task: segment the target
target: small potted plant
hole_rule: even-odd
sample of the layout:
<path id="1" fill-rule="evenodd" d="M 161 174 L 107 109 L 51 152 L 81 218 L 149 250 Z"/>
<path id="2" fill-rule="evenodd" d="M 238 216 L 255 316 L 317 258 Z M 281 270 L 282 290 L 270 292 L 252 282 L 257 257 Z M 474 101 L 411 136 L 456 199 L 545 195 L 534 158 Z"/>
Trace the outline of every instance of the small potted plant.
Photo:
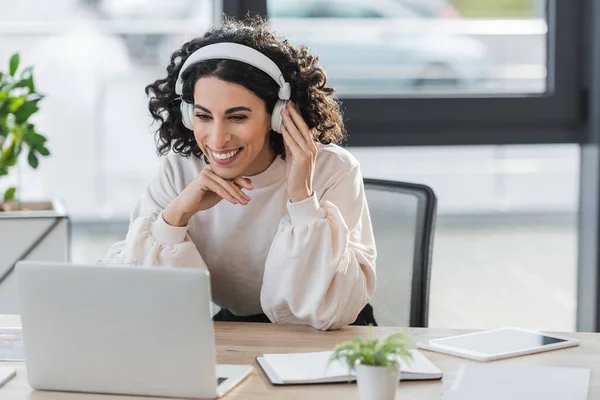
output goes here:
<path id="1" fill-rule="evenodd" d="M 329 362 L 337 361 L 346 363 L 350 371 L 356 373 L 360 400 L 391 400 L 395 399 L 396 388 L 400 377 L 400 361 L 410 364 L 414 359 L 409 349 L 414 348 L 414 342 L 406 335 L 400 332 L 392 334 L 383 340 L 373 339 L 372 334 L 372 327 L 369 327 L 369 338 L 365 340 L 358 338 L 335 345 Z"/>

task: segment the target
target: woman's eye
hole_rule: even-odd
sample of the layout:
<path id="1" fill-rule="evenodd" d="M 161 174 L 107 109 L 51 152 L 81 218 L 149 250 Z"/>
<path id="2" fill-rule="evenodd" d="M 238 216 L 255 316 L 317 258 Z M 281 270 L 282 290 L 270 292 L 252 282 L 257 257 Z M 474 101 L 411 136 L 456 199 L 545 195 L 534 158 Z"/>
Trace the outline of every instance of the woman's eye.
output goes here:
<path id="1" fill-rule="evenodd" d="M 242 121 L 248 118 L 244 115 L 235 115 L 230 117 L 232 120 L 237 122 Z"/>
<path id="2" fill-rule="evenodd" d="M 203 114 L 196 114 L 195 117 L 202 121 L 210 120 L 211 117 L 207 115 Z"/>

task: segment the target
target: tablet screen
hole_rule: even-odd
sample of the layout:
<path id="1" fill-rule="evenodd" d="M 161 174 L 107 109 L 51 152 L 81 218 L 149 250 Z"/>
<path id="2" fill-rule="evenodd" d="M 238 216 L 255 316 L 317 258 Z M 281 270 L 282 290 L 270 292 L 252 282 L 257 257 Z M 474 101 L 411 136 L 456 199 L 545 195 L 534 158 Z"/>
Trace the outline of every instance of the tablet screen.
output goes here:
<path id="1" fill-rule="evenodd" d="M 502 329 L 504 330 L 487 331 L 470 335 L 458 336 L 432 340 L 430 342 L 431 345 L 442 344 L 460 349 L 489 355 L 519 351 L 556 343 L 564 342 L 567 340 L 544 335 L 540 333 L 536 333 L 511 329 Z"/>

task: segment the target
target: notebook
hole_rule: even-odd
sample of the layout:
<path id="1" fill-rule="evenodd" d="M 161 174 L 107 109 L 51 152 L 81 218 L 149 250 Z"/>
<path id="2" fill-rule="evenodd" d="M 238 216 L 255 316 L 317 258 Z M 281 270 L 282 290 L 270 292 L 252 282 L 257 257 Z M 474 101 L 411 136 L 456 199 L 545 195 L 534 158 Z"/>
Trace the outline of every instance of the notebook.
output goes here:
<path id="1" fill-rule="evenodd" d="M 533 399 L 556 400 L 587 400 L 591 373 L 589 369 L 581 368 L 546 367 L 526 365 L 494 365 L 462 364 L 459 369 L 451 390 L 445 393 L 443 400 L 478 400 L 482 399 L 491 400 L 529 400 Z"/>
<path id="2" fill-rule="evenodd" d="M 355 374 L 348 371 L 348 366 L 341 362 L 333 362 L 327 367 L 328 361 L 331 355 L 331 351 L 322 352 L 279 354 L 266 354 L 256 360 L 271 383 L 275 385 L 315 384 L 334 383 L 339 383 L 355 381 Z M 400 362 L 401 380 L 428 380 L 441 379 L 443 374 L 441 370 L 417 350 L 411 350 L 414 360 L 410 365 Z"/>

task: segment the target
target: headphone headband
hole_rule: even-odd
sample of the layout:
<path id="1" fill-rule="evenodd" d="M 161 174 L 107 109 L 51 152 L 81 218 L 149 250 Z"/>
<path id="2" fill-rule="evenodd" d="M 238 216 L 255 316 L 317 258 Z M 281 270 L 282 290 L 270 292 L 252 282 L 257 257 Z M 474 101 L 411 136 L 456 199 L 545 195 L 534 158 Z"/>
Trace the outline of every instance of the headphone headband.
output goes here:
<path id="1" fill-rule="evenodd" d="M 250 47 L 235 43 L 217 43 L 202 47 L 191 54 L 186 60 L 180 70 L 178 78 L 175 87 L 176 94 L 182 95 L 183 86 L 182 73 L 192 65 L 201 61 L 213 59 L 228 59 L 243 62 L 253 66 L 268 74 L 280 87 L 278 95 L 280 100 L 289 100 L 291 93 L 291 88 L 288 82 L 287 83 L 280 70 L 274 62 L 262 53 Z"/>

